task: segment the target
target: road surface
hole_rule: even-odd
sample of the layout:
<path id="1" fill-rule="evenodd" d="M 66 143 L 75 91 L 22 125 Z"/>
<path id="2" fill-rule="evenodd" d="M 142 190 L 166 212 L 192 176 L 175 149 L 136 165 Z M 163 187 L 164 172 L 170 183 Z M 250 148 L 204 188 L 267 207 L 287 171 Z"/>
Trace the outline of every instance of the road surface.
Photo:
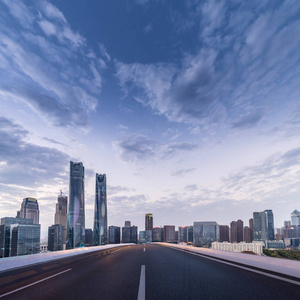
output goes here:
<path id="1" fill-rule="evenodd" d="M 280 280 L 240 268 L 171 248 L 153 244 L 146 244 L 118 248 L 79 255 L 19 269 L 0 273 L 0 299 L 32 300 L 41 299 L 60 299 L 64 300 L 73 299 L 99 299 L 103 300 L 110 299 L 139 299 L 168 299 L 244 299 L 300 299 L 300 284 Z"/>

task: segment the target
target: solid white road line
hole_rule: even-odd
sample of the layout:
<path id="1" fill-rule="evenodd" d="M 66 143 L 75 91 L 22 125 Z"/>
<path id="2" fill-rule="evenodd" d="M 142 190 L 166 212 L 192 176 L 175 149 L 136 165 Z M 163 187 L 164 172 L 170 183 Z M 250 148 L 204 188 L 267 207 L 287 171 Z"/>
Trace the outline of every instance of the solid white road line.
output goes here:
<path id="1" fill-rule="evenodd" d="M 117 250 L 110 253 L 112 254 L 116 252 L 123 250 L 121 249 Z"/>
<path id="2" fill-rule="evenodd" d="M 53 275 L 43 279 L 39 280 L 35 282 L 22 287 L 9 292 L 4 294 L 0 295 L 0 298 L 11 294 L 27 288 L 31 286 L 35 285 L 39 283 L 52 278 L 62 274 L 71 270 L 73 269 L 70 269 L 72 268 L 68 269 Z"/>
<path id="3" fill-rule="evenodd" d="M 144 247 L 143 251 L 145 252 L 146 250 Z"/>
<path id="4" fill-rule="evenodd" d="M 136 299 L 141 300 L 145 300 L 145 265 L 142 265 L 141 268 L 140 280 L 139 285 L 138 298 Z"/>
<path id="5" fill-rule="evenodd" d="M 233 266 L 239 268 L 249 271 L 253 272 L 266 276 L 280 280 L 288 282 L 293 284 L 300 285 L 300 282 L 290 279 L 267 273 L 262 271 L 257 270 L 250 268 L 245 267 L 232 263 L 227 262 L 212 258 L 213 257 L 203 256 L 203 255 L 188 251 L 186 251 L 181 249 L 171 248 L 173 249 L 187 253 L 198 256 L 204 258 L 212 260 L 225 264 Z"/>

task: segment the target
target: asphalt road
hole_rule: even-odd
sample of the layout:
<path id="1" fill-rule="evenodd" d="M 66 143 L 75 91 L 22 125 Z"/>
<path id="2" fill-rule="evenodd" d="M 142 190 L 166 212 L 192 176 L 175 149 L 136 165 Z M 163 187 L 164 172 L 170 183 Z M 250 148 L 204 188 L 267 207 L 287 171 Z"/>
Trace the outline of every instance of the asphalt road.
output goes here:
<path id="1" fill-rule="evenodd" d="M 225 264 L 163 246 L 152 244 L 125 247 L 80 255 L 52 261 L 44 264 L 40 264 L 12 271 L 0 273 L 0 298 L 5 299 L 32 300 L 41 299 L 45 300 L 68 299 L 139 299 L 168 299 L 263 299 L 300 299 L 300 285 L 294 284 Z"/>

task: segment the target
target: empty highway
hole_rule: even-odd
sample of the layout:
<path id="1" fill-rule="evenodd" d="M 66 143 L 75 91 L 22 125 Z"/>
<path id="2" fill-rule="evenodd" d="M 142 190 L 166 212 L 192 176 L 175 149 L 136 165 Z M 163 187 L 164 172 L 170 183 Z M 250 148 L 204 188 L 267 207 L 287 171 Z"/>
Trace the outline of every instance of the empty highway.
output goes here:
<path id="1" fill-rule="evenodd" d="M 19 269 L 0 273 L 0 299 L 44 299 L 61 299 L 65 300 L 70 299 L 153 299 L 300 299 L 300 284 L 280 280 L 196 255 L 159 245 L 148 244 L 118 248 L 79 255 Z"/>

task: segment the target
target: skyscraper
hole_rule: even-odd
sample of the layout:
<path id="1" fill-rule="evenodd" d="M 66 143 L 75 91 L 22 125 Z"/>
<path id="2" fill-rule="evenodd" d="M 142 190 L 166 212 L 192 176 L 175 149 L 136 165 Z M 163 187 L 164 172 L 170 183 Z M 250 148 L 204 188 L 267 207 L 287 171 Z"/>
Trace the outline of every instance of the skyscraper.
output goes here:
<path id="1" fill-rule="evenodd" d="M 94 216 L 93 242 L 93 246 L 103 245 L 107 244 L 107 205 L 106 182 L 106 175 L 104 174 L 96 174 L 96 193 L 95 197 Z"/>
<path id="2" fill-rule="evenodd" d="M 237 219 L 237 242 L 242 242 L 244 240 L 243 235 L 243 230 L 244 226 L 243 225 L 243 221 L 239 219 L 238 221 Z"/>
<path id="3" fill-rule="evenodd" d="M 174 243 L 175 241 L 175 226 L 171 225 L 165 225 L 164 228 L 164 242 L 169 243 Z"/>
<path id="4" fill-rule="evenodd" d="M 76 163 L 70 161 L 70 176 L 69 199 L 68 219 L 67 240 L 67 249 L 70 249 L 78 247 L 83 247 L 85 244 L 85 212 L 84 189 L 84 168 L 82 162 Z"/>
<path id="5" fill-rule="evenodd" d="M 254 240 L 258 241 L 273 240 L 274 240 L 274 223 L 272 210 L 266 210 L 262 212 L 254 212 L 253 215 L 254 236 Z"/>
<path id="6" fill-rule="evenodd" d="M 232 243 L 237 242 L 237 223 L 236 221 L 232 221 L 230 224 L 230 242 Z"/>
<path id="7" fill-rule="evenodd" d="M 219 241 L 222 242 L 229 242 L 229 226 L 227 225 L 220 225 L 219 228 L 219 232 L 220 236 Z"/>
<path id="8" fill-rule="evenodd" d="M 22 204 L 21 203 L 20 217 L 22 218 L 31 219 L 33 220 L 33 224 L 39 224 L 39 208 L 37 199 L 29 197 L 28 198 L 24 198 Z"/>
<path id="9" fill-rule="evenodd" d="M 64 246 L 66 244 L 67 228 L 68 221 L 67 212 L 67 203 L 68 197 L 63 195 L 62 190 L 60 194 L 58 197 L 58 201 L 56 204 L 56 210 L 55 214 L 54 223 L 56 225 L 60 224 L 62 227 L 62 242 Z"/>
<path id="10" fill-rule="evenodd" d="M 151 230 L 152 232 L 153 228 L 153 215 L 151 213 L 147 213 L 145 216 L 145 230 Z"/>
<path id="11" fill-rule="evenodd" d="M 244 236 L 243 234 L 244 238 L 243 241 L 247 243 L 251 243 L 252 242 L 251 239 L 251 231 L 249 227 L 247 226 L 245 226 L 244 229 Z"/>
<path id="12" fill-rule="evenodd" d="M 254 239 L 254 227 L 253 218 L 250 218 L 249 221 L 250 235 L 251 240 L 250 241 L 251 243 Z"/>
<path id="13" fill-rule="evenodd" d="M 179 243 L 183 242 L 186 243 L 187 243 L 188 239 L 188 227 L 186 226 L 179 226 L 178 229 L 179 239 Z"/>
<path id="14" fill-rule="evenodd" d="M 299 226 L 300 224 L 300 212 L 298 210 L 294 210 L 291 214 L 291 225 Z"/>
<path id="15" fill-rule="evenodd" d="M 109 243 L 112 244 L 120 244 L 120 227 L 116 226 L 109 226 Z"/>
<path id="16" fill-rule="evenodd" d="M 63 226 L 60 224 L 56 224 L 49 227 L 48 228 L 48 250 L 51 251 L 56 251 L 63 250 Z"/>
<path id="17" fill-rule="evenodd" d="M 219 239 L 219 225 L 215 222 L 194 222 L 194 240 L 193 242 L 194 246 L 202 247 L 203 246 L 211 246 L 212 241 L 218 241 Z"/>

